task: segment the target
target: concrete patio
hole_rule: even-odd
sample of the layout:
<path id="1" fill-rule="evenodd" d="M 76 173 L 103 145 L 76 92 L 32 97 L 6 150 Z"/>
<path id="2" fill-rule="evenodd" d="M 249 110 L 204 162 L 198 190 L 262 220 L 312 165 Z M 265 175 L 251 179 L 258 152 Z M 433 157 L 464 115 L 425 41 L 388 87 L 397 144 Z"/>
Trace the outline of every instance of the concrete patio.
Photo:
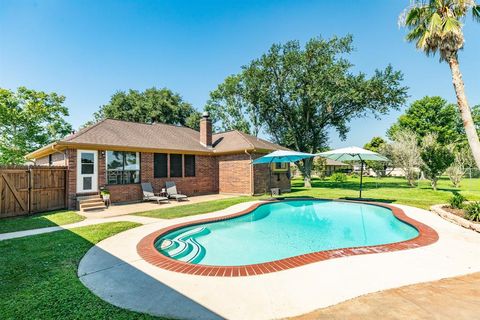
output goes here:
<path id="1" fill-rule="evenodd" d="M 99 243 L 88 252 L 80 262 L 78 273 L 81 281 L 99 297 L 119 307 L 160 316 L 187 319 L 276 319 L 300 315 L 370 293 L 403 286 L 458 276 L 480 271 L 480 259 L 479 234 L 452 224 L 428 211 L 406 206 L 399 206 L 409 216 L 435 229 L 440 237 L 439 241 L 428 246 L 407 250 L 367 255 L 360 255 L 328 260 L 278 272 L 255 276 L 227 278 L 209 277 L 172 272 L 151 265 L 137 255 L 136 244 L 146 235 L 165 226 L 185 221 L 193 221 L 201 218 L 222 216 L 240 211 L 250 206 L 251 202 L 239 204 L 218 212 L 192 217 L 159 221 L 121 233 Z"/>
<path id="2" fill-rule="evenodd" d="M 367 320 L 371 319 L 394 320 L 429 320 L 433 319 L 440 320 L 468 320 L 480 318 L 480 272 L 469 275 L 444 279 L 437 281 L 424 283 L 402 287 L 374 293 L 343 302 L 337 305 L 322 309 L 291 319 L 292 320 L 342 320 L 346 319 Z"/>
<path id="3" fill-rule="evenodd" d="M 121 204 L 113 204 L 107 209 L 96 211 L 79 211 L 78 213 L 88 218 L 107 218 L 117 216 L 128 215 L 134 213 L 147 211 L 168 208 L 185 205 L 203 202 L 237 197 L 239 195 L 219 194 L 210 194 L 206 195 L 202 195 L 189 197 L 187 201 L 177 201 L 172 199 L 168 202 L 163 202 L 159 204 L 154 201 L 148 201 L 131 203 Z"/>

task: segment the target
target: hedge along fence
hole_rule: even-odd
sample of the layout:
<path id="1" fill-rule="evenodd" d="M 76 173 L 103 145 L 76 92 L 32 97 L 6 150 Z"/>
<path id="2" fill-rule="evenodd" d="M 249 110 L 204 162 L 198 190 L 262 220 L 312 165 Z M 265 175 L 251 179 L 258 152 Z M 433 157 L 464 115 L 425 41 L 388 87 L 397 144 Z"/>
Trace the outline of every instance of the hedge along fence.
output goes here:
<path id="1" fill-rule="evenodd" d="M 67 167 L 59 166 L 0 166 L 0 218 L 25 215 L 46 211 L 66 208 L 67 200 Z"/>

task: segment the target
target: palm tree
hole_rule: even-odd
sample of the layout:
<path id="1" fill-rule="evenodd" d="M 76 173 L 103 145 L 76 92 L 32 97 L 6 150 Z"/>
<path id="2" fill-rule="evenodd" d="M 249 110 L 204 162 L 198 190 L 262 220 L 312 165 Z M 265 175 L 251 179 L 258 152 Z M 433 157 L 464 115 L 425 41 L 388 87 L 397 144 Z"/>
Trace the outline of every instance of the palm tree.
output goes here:
<path id="1" fill-rule="evenodd" d="M 440 62 L 446 61 L 450 67 L 457 99 L 458 107 L 460 111 L 468 142 L 470 146 L 477 165 L 480 169 L 480 143 L 466 96 L 458 59 L 458 51 L 463 48 L 464 42 L 463 27 L 463 23 L 467 15 L 471 15 L 475 21 L 480 22 L 480 5 L 474 0 L 414 0 L 409 8 L 408 7 L 400 17 L 400 24 L 408 28 L 409 32 L 406 37 L 407 41 L 411 42 L 415 41 L 417 48 L 425 52 L 428 56 L 433 55 L 438 52 L 440 57 Z"/>

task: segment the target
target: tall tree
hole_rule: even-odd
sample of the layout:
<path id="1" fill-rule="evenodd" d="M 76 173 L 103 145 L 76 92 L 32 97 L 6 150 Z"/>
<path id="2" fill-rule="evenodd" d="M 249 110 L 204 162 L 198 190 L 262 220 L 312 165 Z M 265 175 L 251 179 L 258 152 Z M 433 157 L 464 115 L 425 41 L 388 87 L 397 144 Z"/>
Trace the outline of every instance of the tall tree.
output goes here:
<path id="1" fill-rule="evenodd" d="M 431 133 L 424 137 L 422 143 L 420 154 L 422 161 L 421 168 L 427 179 L 431 180 L 431 185 L 434 190 L 437 190 L 437 182 L 441 174 L 442 174 L 451 166 L 455 159 L 455 157 L 451 150 L 446 146 L 441 144 L 438 142 L 436 134 Z"/>
<path id="2" fill-rule="evenodd" d="M 215 129 L 224 131 L 231 130 L 237 130 L 257 136 L 261 128 L 261 122 L 259 118 L 258 108 L 251 96 L 249 96 L 248 87 L 246 87 L 241 75 L 233 75 L 226 78 L 223 83 L 218 86 L 215 90 L 210 93 L 210 97 L 204 109 L 209 112 L 215 124 Z"/>
<path id="3" fill-rule="evenodd" d="M 238 76 L 241 90 L 238 94 L 246 107 L 250 106 L 260 121 L 265 132 L 271 136 L 277 143 L 299 151 L 314 153 L 327 147 L 329 128 L 335 128 L 341 137 L 345 139 L 350 119 L 367 115 L 379 116 L 386 113 L 392 108 L 398 109 L 404 102 L 406 97 L 406 88 L 400 85 L 403 75 L 389 66 L 382 71 L 376 70 L 369 79 L 364 73 L 353 74 L 352 69 L 353 65 L 345 58 L 352 50 L 352 36 L 342 37 L 334 37 L 328 40 L 317 38 L 312 39 L 302 48 L 297 40 L 273 45 L 267 53 L 249 63 Z M 312 159 L 308 159 L 298 164 L 304 177 L 305 187 L 310 187 Z M 242 112 L 243 116 L 252 123 L 249 113 Z M 219 98 L 226 100 L 230 97 L 222 93 Z"/>
<path id="4" fill-rule="evenodd" d="M 100 107 L 99 111 L 94 114 L 94 122 L 100 121 L 106 118 L 109 118 L 139 122 L 150 123 L 158 122 L 163 123 L 190 126 L 194 129 L 198 129 L 199 125 L 199 121 L 194 121 L 200 118 L 199 112 L 194 109 L 190 103 L 184 101 L 180 95 L 166 88 L 159 89 L 155 88 L 149 88 L 142 92 L 135 90 L 123 91 L 119 91 L 112 95 L 109 103 Z"/>
<path id="5" fill-rule="evenodd" d="M 54 93 L 47 93 L 40 91 L 31 90 L 24 87 L 19 87 L 16 92 L 6 89 L 0 88 L 0 164 L 21 164 L 25 162 L 24 156 L 28 153 L 33 151 L 47 144 L 60 139 L 70 133 L 72 129 L 70 124 L 65 121 L 64 117 L 68 115 L 68 109 L 64 105 L 65 97 Z"/>
<path id="6" fill-rule="evenodd" d="M 403 170 L 406 180 L 411 187 L 415 186 L 418 175 L 418 169 L 422 162 L 416 134 L 408 129 L 404 129 L 402 130 L 398 130 L 392 138 L 392 143 L 388 147 L 388 152 L 395 167 L 399 167 Z"/>
<path id="7" fill-rule="evenodd" d="M 428 56 L 439 52 L 440 60 L 448 63 L 450 67 L 452 75 L 453 83 L 457 98 L 458 107 L 460 111 L 466 135 L 478 168 L 480 168 L 480 141 L 474 123 L 471 111 L 468 104 L 461 72 L 459 66 L 458 51 L 464 47 L 463 22 L 470 13 L 474 20 L 480 22 L 480 7 L 475 0 L 416 0 L 400 17 L 400 22 L 410 30 L 406 37 L 407 41 L 415 41 L 418 49 L 423 50 Z"/>
<path id="8" fill-rule="evenodd" d="M 382 137 L 381 137 L 375 136 L 377 137 L 373 137 L 369 142 L 364 145 L 364 149 L 379 153 L 381 152 L 387 143 Z"/>
<path id="9" fill-rule="evenodd" d="M 417 136 L 420 142 L 427 135 L 433 133 L 438 137 L 438 142 L 444 145 L 466 141 L 464 128 L 462 122 L 458 109 L 454 104 L 450 104 L 444 99 L 437 96 L 431 97 L 427 97 L 414 101 L 405 112 L 404 114 L 399 117 L 396 123 L 391 126 L 387 133 L 391 139 L 396 131 L 406 129 L 413 131 Z M 478 113 L 478 107 L 475 107 L 474 109 Z M 477 116 L 477 121 L 480 120 Z"/>
<path id="10" fill-rule="evenodd" d="M 379 153 L 387 157 L 388 149 L 387 142 L 381 137 L 376 136 L 372 138 L 369 142 L 364 145 L 364 149 Z M 384 176 L 387 174 L 386 170 L 388 166 L 387 162 L 379 161 L 369 161 L 365 161 L 367 166 L 373 170 L 378 177 Z"/>

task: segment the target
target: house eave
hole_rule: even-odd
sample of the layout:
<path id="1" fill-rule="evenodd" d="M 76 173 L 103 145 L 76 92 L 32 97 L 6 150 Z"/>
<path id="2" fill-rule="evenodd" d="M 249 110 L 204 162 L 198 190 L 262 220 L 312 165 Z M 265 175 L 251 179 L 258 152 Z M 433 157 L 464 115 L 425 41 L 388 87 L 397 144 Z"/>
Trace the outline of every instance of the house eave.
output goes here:
<path id="1" fill-rule="evenodd" d="M 102 144 L 79 143 L 68 141 L 58 141 L 45 146 L 26 155 L 25 158 L 31 160 L 41 158 L 53 153 L 62 151 L 69 148 L 76 149 L 99 150 L 106 150 L 125 151 L 138 152 L 161 153 L 171 153 L 189 154 L 211 156 L 229 155 L 243 153 L 246 151 L 260 153 L 269 153 L 275 150 L 271 149 L 266 149 L 244 148 L 236 150 L 221 151 L 211 150 L 202 151 L 196 150 L 177 149 L 157 148 L 153 148 L 133 146 L 125 146 Z"/>

